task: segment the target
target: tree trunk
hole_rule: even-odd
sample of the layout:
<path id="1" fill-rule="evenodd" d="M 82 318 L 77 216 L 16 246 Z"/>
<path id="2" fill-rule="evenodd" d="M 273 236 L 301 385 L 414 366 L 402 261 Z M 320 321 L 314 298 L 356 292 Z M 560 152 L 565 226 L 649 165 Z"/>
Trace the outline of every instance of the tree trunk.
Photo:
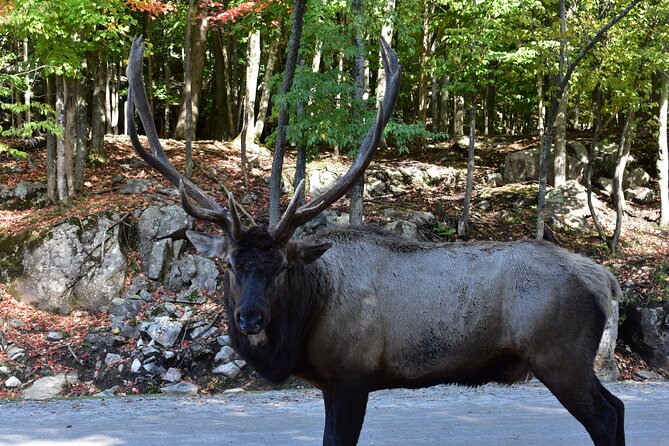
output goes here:
<path id="1" fill-rule="evenodd" d="M 65 130 L 63 137 L 58 137 L 56 144 L 56 173 L 57 193 L 58 201 L 65 204 L 69 204 L 69 195 L 66 171 L 67 155 L 65 134 L 67 136 L 65 103 L 66 93 L 65 81 L 63 76 L 56 77 L 56 124 Z"/>
<path id="2" fill-rule="evenodd" d="M 262 91 L 258 107 L 258 111 L 254 131 L 256 139 L 260 139 L 263 133 L 265 120 L 269 109 L 271 94 L 271 79 L 274 73 L 275 66 L 278 59 L 279 48 L 281 43 L 281 30 L 279 30 L 279 35 L 272 39 L 268 51 L 268 55 L 262 82 Z"/>
<path id="3" fill-rule="evenodd" d="M 120 64 L 112 63 L 113 81 L 111 84 L 111 90 L 110 94 L 111 104 L 111 125 L 112 131 L 114 135 L 119 135 L 119 103 L 120 105 L 119 96 L 120 83 L 121 69 Z"/>
<path id="4" fill-rule="evenodd" d="M 461 95 L 456 95 L 454 98 L 454 120 L 453 137 L 456 139 L 461 138 L 464 134 L 464 97 Z"/>
<path id="5" fill-rule="evenodd" d="M 430 78 L 429 64 L 427 62 L 430 55 L 431 35 L 429 27 L 431 17 L 434 6 L 433 1 L 424 0 L 422 35 L 422 40 L 419 61 L 419 81 L 417 97 L 418 101 L 418 107 L 417 120 L 420 122 L 425 122 L 427 117 L 428 105 L 428 82 Z"/>
<path id="6" fill-rule="evenodd" d="M 659 103 L 660 107 L 659 116 L 659 134 L 658 138 L 659 152 L 657 167 L 659 175 L 661 214 L 660 221 L 660 225 L 664 227 L 669 226 L 669 153 L 667 136 L 669 98 L 669 73 L 665 72 L 660 72 L 660 98 Z"/>
<path id="7" fill-rule="evenodd" d="M 230 81 L 230 74 L 228 73 L 227 56 L 227 49 L 226 44 L 223 38 L 223 29 L 214 30 L 213 45 L 214 60 L 215 66 L 216 98 L 216 106 L 218 121 L 220 128 L 214 132 L 216 139 L 227 137 L 233 137 L 235 130 L 231 100 L 232 95 Z"/>
<path id="8" fill-rule="evenodd" d="M 449 79 L 448 75 L 442 75 L 442 76 L 439 82 L 439 106 L 436 130 L 438 132 L 447 132 L 449 124 L 448 120 L 449 100 L 449 92 L 447 88 L 448 87 Z"/>
<path id="9" fill-rule="evenodd" d="M 354 23 L 354 34 L 353 38 L 356 49 L 355 66 L 355 81 L 354 100 L 362 101 L 364 93 L 365 83 L 365 56 L 362 25 L 363 15 L 362 4 L 362 0 L 352 0 L 352 11 Z M 349 193 L 350 200 L 349 217 L 349 224 L 362 225 L 364 209 L 363 202 L 365 175 L 364 173 L 354 184 Z"/>
<path id="10" fill-rule="evenodd" d="M 75 193 L 79 193 L 83 191 L 84 181 L 84 174 L 86 155 L 86 148 L 88 128 L 87 127 L 87 108 L 86 99 L 84 94 L 86 82 L 76 81 L 75 94 L 76 107 L 75 130 L 75 155 L 74 178 L 74 189 Z"/>
<path id="11" fill-rule="evenodd" d="M 255 119 L 255 108 L 261 55 L 260 38 L 260 29 L 250 31 L 248 36 L 246 74 L 245 91 L 245 102 L 244 125 L 246 129 L 246 141 L 247 146 L 251 145 L 256 143 L 259 136 L 256 132 Z M 246 166 L 243 166 L 244 171 Z"/>
<path id="12" fill-rule="evenodd" d="M 623 187 L 624 172 L 628 161 L 631 147 L 632 131 L 633 122 L 636 110 L 633 106 L 627 113 L 621 136 L 617 157 L 617 162 L 614 175 L 613 184 L 613 196 L 616 209 L 616 221 L 615 230 L 610 245 L 612 254 L 615 254 L 621 233 L 623 216 L 625 205 L 625 201 Z M 638 83 L 639 82 L 635 82 L 635 88 Z"/>
<path id="13" fill-rule="evenodd" d="M 26 73 L 25 78 L 26 85 L 26 89 L 24 93 L 24 103 L 26 107 L 25 112 L 25 122 L 29 124 L 31 121 L 31 101 L 32 93 L 31 86 L 30 71 L 28 67 L 29 45 L 27 36 L 23 40 L 23 55 L 24 69 Z"/>
<path id="14" fill-rule="evenodd" d="M 496 104 L 496 75 L 495 71 L 498 65 L 498 61 L 491 61 L 488 73 L 488 82 L 486 86 L 486 98 L 485 102 L 486 108 L 486 117 L 484 125 L 485 129 L 485 136 L 494 136 L 494 128 Z"/>
<path id="15" fill-rule="evenodd" d="M 105 98 L 107 71 L 107 65 L 105 60 L 100 55 L 96 64 L 96 75 L 94 80 L 94 84 L 92 102 L 91 142 L 90 149 L 97 159 L 106 159 L 104 143 L 104 138 L 106 127 L 106 115 Z"/>
<path id="16" fill-rule="evenodd" d="M 543 92 L 543 77 L 539 74 L 537 77 L 537 89 L 538 105 L 537 109 L 538 121 L 538 134 L 540 143 L 540 147 L 543 147 L 543 144 L 545 136 L 545 126 L 544 122 L 545 110 Z"/>
<path id="17" fill-rule="evenodd" d="M 190 90 L 192 109 L 192 126 L 194 130 L 197 129 L 197 125 L 199 114 L 199 105 L 201 93 L 207 40 L 208 19 L 205 14 L 197 14 L 196 24 L 197 24 L 195 32 L 191 32 L 189 38 L 187 38 L 185 44 L 190 46 L 190 60 L 190 67 L 188 67 L 191 71 L 191 86 Z M 179 116 L 175 130 L 175 138 L 182 139 L 186 139 L 186 107 L 186 90 L 184 90 L 184 94 L 181 101 Z M 199 10 L 199 0 L 190 7 L 191 2 L 193 1 L 189 0 L 189 9 L 194 13 Z M 192 28 L 192 19 L 187 25 L 187 32 L 189 23 Z"/>
<path id="18" fill-rule="evenodd" d="M 169 56 L 165 58 L 164 65 L 164 79 L 166 94 L 167 99 L 165 100 L 164 109 L 163 138 L 167 138 L 170 136 L 171 124 L 171 112 L 170 95 L 171 69 L 170 58 Z"/>
<path id="19" fill-rule="evenodd" d="M 286 149 L 286 127 L 289 121 L 289 117 L 287 108 L 284 104 L 280 109 L 275 146 L 270 181 L 269 214 L 270 226 L 278 223 L 280 216 L 280 201 L 283 165 L 283 160 Z M 287 94 L 291 90 L 295 72 L 302 33 L 304 13 L 306 0 L 294 0 L 294 5 L 292 15 L 292 28 L 282 88 L 282 93 Z"/>
<path id="20" fill-rule="evenodd" d="M 57 173 L 56 164 L 57 160 L 56 145 L 57 136 L 50 132 L 47 135 L 46 153 L 47 163 L 47 196 L 52 203 L 56 203 L 58 201 L 57 178 Z M 58 112 L 58 107 L 54 99 L 56 96 L 56 77 L 52 75 L 47 77 L 46 81 L 47 85 L 47 102 Z M 58 119 L 58 113 L 55 118 Z"/>
<path id="21" fill-rule="evenodd" d="M 475 97 L 472 93 L 470 96 L 470 123 L 469 136 L 468 159 L 467 171 L 466 188 L 462 216 L 458 223 L 458 227 L 457 229 L 459 237 L 463 237 L 469 232 L 469 218 L 471 198 L 472 198 L 475 155 L 476 116 Z"/>
<path id="22" fill-rule="evenodd" d="M 554 160 L 554 186 L 562 186 L 566 181 L 567 158 L 566 145 L 566 130 L 569 89 L 565 88 L 559 103 L 558 113 L 556 119 L 555 129 Z"/>
<path id="23" fill-rule="evenodd" d="M 105 60 L 103 63 L 105 64 L 104 72 L 105 76 L 104 82 L 105 82 L 104 98 L 105 102 L 105 134 L 112 134 L 112 128 L 111 124 L 112 120 L 111 89 L 111 85 L 112 79 L 110 79 L 113 74 L 113 69 L 111 68 L 109 63 Z"/>
<path id="24" fill-rule="evenodd" d="M 592 165 L 595 155 L 595 151 L 600 133 L 602 120 L 603 92 L 598 84 L 595 90 L 593 111 L 594 119 L 592 140 L 588 152 L 588 157 L 585 175 L 587 199 L 589 209 L 595 226 L 601 239 L 606 242 L 608 241 L 605 232 L 598 219 L 596 211 L 592 202 Z"/>
<path id="25" fill-rule="evenodd" d="M 192 175 L 193 164 L 192 153 L 192 145 L 194 124 L 193 121 L 193 110 L 192 77 L 193 51 L 191 38 L 192 28 L 192 19 L 194 6 L 193 0 L 189 0 L 189 6 L 185 34 L 185 43 L 184 50 L 185 54 L 184 67 L 184 97 L 183 101 L 185 114 L 183 124 L 183 135 L 185 138 L 185 175 L 190 178 Z M 176 132 L 179 132 L 179 124 L 178 122 Z M 179 122 L 182 121 L 180 116 Z"/>
<path id="26" fill-rule="evenodd" d="M 395 9 L 396 0 L 385 0 L 384 9 L 382 19 L 381 37 L 385 39 L 390 44 L 392 40 L 394 32 L 393 18 Z M 385 71 L 381 63 L 379 63 L 377 74 L 376 107 L 384 97 L 386 85 L 385 80 Z M 381 54 L 379 49 L 379 55 Z"/>

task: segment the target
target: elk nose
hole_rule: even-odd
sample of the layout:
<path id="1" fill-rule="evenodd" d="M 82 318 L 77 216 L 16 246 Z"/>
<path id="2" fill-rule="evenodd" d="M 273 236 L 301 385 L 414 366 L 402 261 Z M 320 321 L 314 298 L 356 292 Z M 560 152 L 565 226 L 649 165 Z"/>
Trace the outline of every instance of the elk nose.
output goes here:
<path id="1" fill-rule="evenodd" d="M 246 310 L 238 313 L 237 321 L 239 329 L 246 334 L 253 335 L 260 333 L 263 329 L 263 324 L 264 318 L 261 312 L 254 310 Z"/>

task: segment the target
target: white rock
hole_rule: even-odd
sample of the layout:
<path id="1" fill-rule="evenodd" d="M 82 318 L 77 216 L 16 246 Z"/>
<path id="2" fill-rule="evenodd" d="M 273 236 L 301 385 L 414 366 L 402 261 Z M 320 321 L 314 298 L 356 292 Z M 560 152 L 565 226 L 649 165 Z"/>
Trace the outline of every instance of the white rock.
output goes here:
<path id="1" fill-rule="evenodd" d="M 141 369 L 142 365 L 141 361 L 139 359 L 135 358 L 132 363 L 131 366 L 131 373 L 139 373 L 140 369 Z"/>
<path id="2" fill-rule="evenodd" d="M 20 386 L 22 384 L 20 380 L 14 376 L 12 376 L 6 380 L 4 384 L 7 387 L 12 388 Z"/>

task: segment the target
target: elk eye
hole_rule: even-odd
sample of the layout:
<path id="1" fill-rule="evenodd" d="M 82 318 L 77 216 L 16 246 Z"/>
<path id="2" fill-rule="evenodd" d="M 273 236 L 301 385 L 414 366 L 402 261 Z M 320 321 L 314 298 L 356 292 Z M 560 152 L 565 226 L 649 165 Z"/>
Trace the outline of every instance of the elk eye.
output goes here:
<path id="1" fill-rule="evenodd" d="M 285 271 L 288 269 L 288 265 L 289 264 L 286 263 L 282 264 L 280 271 L 284 272 Z"/>

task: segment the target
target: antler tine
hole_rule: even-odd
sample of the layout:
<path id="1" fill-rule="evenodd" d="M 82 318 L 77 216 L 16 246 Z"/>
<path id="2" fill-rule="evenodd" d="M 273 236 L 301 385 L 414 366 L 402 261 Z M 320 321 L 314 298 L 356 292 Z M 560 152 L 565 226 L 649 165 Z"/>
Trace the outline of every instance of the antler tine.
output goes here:
<path id="1" fill-rule="evenodd" d="M 220 224 L 228 234 L 231 229 L 227 211 L 201 189 L 172 166 L 168 160 L 159 139 L 153 118 L 151 114 L 143 80 L 143 62 L 144 44 L 141 36 L 134 37 L 126 71 L 129 83 L 128 98 L 128 106 L 126 110 L 126 120 L 128 124 L 128 132 L 134 148 L 144 161 L 164 176 L 173 184 L 179 188 L 184 209 L 193 217 L 214 222 Z M 148 152 L 140 142 L 134 122 L 135 107 L 144 127 L 152 152 Z M 196 201 L 201 206 L 196 206 L 190 202 L 189 197 Z"/>
<path id="2" fill-rule="evenodd" d="M 383 135 L 383 131 L 391 116 L 399 91 L 401 66 L 399 64 L 397 55 L 382 37 L 380 44 L 386 80 L 386 89 L 384 98 L 379 107 L 376 119 L 370 128 L 351 166 L 344 176 L 339 179 L 332 188 L 311 201 L 296 209 L 292 202 L 297 201 L 296 197 L 300 192 L 297 188 L 288 208 L 276 226 L 272 229 L 275 239 L 287 242 L 297 228 L 313 218 L 343 196 L 362 175 L 370 163 Z"/>

